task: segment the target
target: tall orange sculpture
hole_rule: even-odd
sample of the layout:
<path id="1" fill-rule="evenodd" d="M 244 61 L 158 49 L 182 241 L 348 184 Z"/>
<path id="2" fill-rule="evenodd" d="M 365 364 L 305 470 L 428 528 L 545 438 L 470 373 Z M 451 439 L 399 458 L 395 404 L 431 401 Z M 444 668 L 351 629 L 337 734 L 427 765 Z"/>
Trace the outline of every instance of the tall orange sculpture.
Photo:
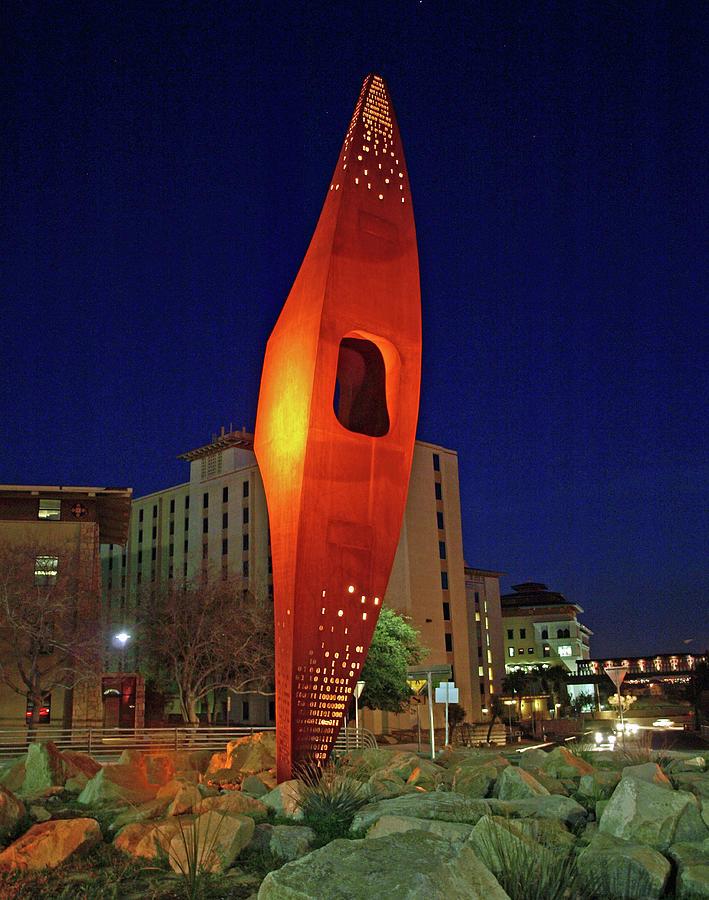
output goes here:
<path id="1" fill-rule="evenodd" d="M 254 446 L 265 488 L 270 522 L 275 608 L 278 781 L 290 778 L 293 765 L 308 759 L 323 763 L 329 755 L 363 666 L 387 585 L 400 533 L 410 473 L 419 402 L 421 354 L 420 288 L 415 230 L 408 176 L 394 111 L 385 82 L 372 73 L 365 80 L 312 241 L 267 346 L 261 382 Z"/>

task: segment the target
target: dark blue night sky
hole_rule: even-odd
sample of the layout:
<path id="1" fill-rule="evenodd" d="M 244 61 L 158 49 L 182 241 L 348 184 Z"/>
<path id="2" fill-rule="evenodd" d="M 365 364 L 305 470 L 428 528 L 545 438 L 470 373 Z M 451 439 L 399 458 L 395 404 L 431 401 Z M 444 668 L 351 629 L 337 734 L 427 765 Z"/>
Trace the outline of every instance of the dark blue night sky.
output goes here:
<path id="1" fill-rule="evenodd" d="M 459 455 L 465 555 L 469 564 L 504 571 L 503 588 L 523 580 L 543 581 L 584 607 L 594 655 L 704 650 L 709 643 L 707 397 L 707 33 L 704 5 L 412 2 L 299 4 L 217 3 L 88 5 L 10 4 L 5 8 L 5 79 L 11 99 L 2 147 L 4 208 L 0 482 L 133 486 L 136 496 L 186 480 L 186 465 L 175 456 L 207 442 L 222 425 L 253 428 L 264 347 L 310 240 L 363 79 L 372 70 L 386 77 L 397 112 L 413 191 L 421 267 L 424 343 L 420 438 L 455 449 Z"/>

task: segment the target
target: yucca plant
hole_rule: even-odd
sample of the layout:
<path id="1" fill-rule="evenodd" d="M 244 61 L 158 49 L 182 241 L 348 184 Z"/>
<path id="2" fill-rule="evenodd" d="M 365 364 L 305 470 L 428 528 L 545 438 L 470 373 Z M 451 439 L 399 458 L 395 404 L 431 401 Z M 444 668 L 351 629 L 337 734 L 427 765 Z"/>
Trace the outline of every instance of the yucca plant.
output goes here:
<path id="1" fill-rule="evenodd" d="M 322 770 L 314 765 L 302 765 L 298 772 L 299 801 L 303 816 L 304 823 L 313 829 L 323 843 L 327 843 L 334 839 L 348 837 L 351 824 L 357 811 L 369 801 L 365 786 L 349 774 L 344 773 L 335 766 L 329 766 Z"/>
<path id="2" fill-rule="evenodd" d="M 576 853 L 571 845 L 554 844 L 546 845 L 532 839 L 514 827 L 514 823 L 490 820 L 490 829 L 475 841 L 476 852 L 481 860 L 493 873 L 502 887 L 512 900 L 587 900 L 587 895 L 582 889 L 578 873 Z"/>

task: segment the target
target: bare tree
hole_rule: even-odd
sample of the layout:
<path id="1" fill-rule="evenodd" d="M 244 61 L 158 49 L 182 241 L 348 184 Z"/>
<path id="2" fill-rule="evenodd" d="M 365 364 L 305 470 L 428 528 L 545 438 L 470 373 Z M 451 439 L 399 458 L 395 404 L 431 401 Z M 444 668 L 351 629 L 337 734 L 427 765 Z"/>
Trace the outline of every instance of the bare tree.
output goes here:
<path id="1" fill-rule="evenodd" d="M 269 693 L 273 691 L 274 667 L 274 628 L 272 603 L 256 598 L 241 582 L 228 579 L 206 578 L 192 582 L 179 583 L 171 582 L 157 587 L 141 601 L 142 619 L 139 638 L 146 665 L 157 677 L 169 679 L 177 692 L 184 722 L 198 724 L 197 703 L 214 692 L 223 691 Z"/>
<path id="2" fill-rule="evenodd" d="M 27 718 L 30 737 L 34 733 L 44 699 L 58 688 L 73 689 L 80 680 L 96 676 L 99 654 L 99 622 L 90 609 L 90 602 L 78 580 L 75 569 L 62 565 L 72 551 L 63 552 L 61 547 L 51 551 L 33 544 L 18 546 L 4 546 L 0 552 L 0 681 L 27 700 L 32 714 Z"/>

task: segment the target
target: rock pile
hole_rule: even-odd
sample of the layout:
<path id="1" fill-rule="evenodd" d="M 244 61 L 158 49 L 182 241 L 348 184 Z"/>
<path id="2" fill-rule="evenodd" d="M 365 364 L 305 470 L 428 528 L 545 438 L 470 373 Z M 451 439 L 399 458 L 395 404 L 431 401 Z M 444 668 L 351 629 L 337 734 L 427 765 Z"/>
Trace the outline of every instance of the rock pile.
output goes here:
<path id="1" fill-rule="evenodd" d="M 352 751 L 339 760 L 339 777 L 355 784 L 362 802 L 352 821 L 349 837 L 320 846 L 318 832 L 302 824 L 300 782 L 275 783 L 275 736 L 266 733 L 230 743 L 223 754 L 179 753 L 148 757 L 132 751 L 124 753 L 117 764 L 100 766 L 87 756 L 61 753 L 51 744 L 32 745 L 25 759 L 0 773 L 0 827 L 7 832 L 26 820 L 28 829 L 0 854 L 0 871 L 57 865 L 71 855 L 85 852 L 99 840 L 111 840 L 128 856 L 150 858 L 165 852 L 175 870 L 185 865 L 187 835 L 204 849 L 202 865 L 208 871 L 233 870 L 243 852 L 265 851 L 287 862 L 264 878 L 257 895 L 262 900 L 382 897 L 435 900 L 463 898 L 506 898 L 507 877 L 539 878 L 539 864 L 596 896 L 659 899 L 671 884 L 679 900 L 709 899 L 709 755 L 676 754 L 669 760 L 632 762 L 620 753 L 602 759 L 564 749 L 519 751 L 445 749 L 436 763 L 396 749 Z M 85 813 L 74 819 L 56 818 L 50 803 L 70 796 Z M 93 814 L 102 821 L 103 835 Z"/>

